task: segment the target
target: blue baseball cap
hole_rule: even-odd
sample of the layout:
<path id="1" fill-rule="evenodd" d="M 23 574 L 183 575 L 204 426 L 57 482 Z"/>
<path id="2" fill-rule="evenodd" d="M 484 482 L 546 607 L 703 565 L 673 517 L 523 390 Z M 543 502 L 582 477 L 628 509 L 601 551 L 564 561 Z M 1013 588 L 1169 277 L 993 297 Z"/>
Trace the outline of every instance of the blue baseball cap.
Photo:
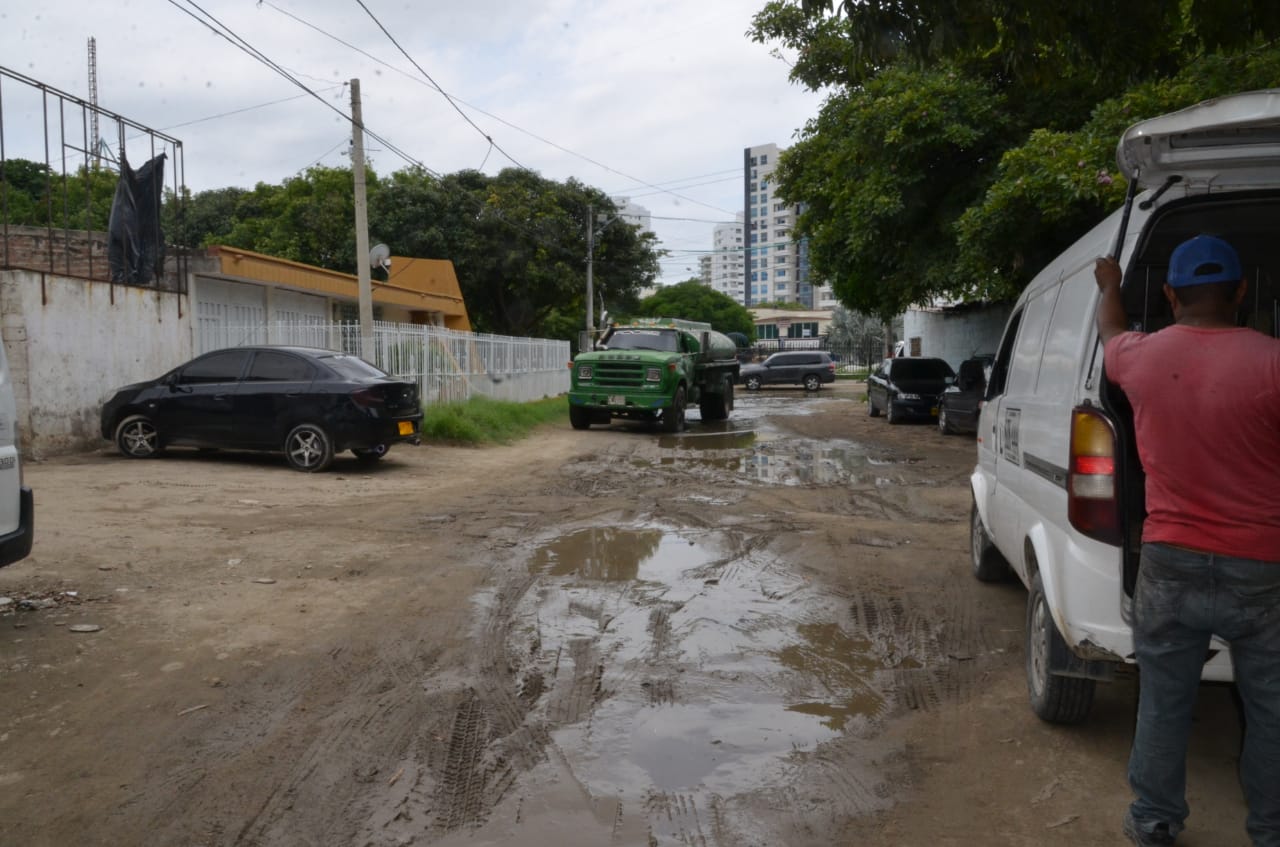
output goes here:
<path id="1" fill-rule="evenodd" d="M 1200 235 L 1183 242 L 1171 254 L 1166 283 L 1174 288 L 1224 282 L 1240 282 L 1243 278 L 1242 267 L 1236 250 L 1227 242 L 1214 236 Z"/>

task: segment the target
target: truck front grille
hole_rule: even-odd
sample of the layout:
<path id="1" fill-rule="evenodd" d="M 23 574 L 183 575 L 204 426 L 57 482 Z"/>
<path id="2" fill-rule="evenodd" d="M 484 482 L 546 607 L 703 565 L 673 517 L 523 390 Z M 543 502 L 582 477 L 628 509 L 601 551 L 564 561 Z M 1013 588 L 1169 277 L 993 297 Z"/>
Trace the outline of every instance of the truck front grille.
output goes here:
<path id="1" fill-rule="evenodd" d="M 615 361 L 599 361 L 593 364 L 594 369 L 593 384 L 602 388 L 639 388 L 645 383 L 646 364 L 639 362 Z"/>

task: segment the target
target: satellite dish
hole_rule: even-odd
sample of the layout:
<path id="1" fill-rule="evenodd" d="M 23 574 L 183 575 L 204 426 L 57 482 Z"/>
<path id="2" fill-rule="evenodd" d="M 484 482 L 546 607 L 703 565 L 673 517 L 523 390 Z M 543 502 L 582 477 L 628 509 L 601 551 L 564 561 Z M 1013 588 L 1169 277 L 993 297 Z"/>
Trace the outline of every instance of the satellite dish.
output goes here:
<path id="1" fill-rule="evenodd" d="M 380 243 L 372 248 L 369 255 L 370 268 L 381 268 L 389 270 L 390 266 L 390 249 L 386 244 Z"/>

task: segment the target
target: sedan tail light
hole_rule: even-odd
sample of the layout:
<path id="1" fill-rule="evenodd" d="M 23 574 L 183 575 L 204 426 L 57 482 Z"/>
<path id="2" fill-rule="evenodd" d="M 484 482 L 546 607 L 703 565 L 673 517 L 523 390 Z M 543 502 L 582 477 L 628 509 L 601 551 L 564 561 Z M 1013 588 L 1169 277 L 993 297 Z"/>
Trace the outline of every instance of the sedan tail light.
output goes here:
<path id="1" fill-rule="evenodd" d="M 380 390 L 370 387 L 366 387 L 352 392 L 350 396 L 352 400 L 358 407 L 366 409 L 380 409 L 386 406 L 385 398 Z"/>
<path id="2" fill-rule="evenodd" d="M 1089 405 L 1075 407 L 1072 412 L 1069 465 L 1067 478 L 1068 516 L 1071 525 L 1086 536 L 1108 544 L 1119 545 L 1122 539 L 1116 454 L 1117 439 L 1114 424 L 1099 408 Z"/>

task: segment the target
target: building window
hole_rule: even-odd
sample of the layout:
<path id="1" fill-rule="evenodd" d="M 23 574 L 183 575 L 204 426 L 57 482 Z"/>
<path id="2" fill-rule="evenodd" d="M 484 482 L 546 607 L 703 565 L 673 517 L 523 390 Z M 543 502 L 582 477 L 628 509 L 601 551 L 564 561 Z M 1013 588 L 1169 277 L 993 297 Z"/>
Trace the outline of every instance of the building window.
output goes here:
<path id="1" fill-rule="evenodd" d="M 778 339 L 778 327 L 774 324 L 757 324 L 757 339 Z"/>
<path id="2" fill-rule="evenodd" d="M 763 204 L 768 202 L 768 196 L 767 192 L 760 194 L 760 198 L 759 202 Z"/>
<path id="3" fill-rule="evenodd" d="M 757 243 L 757 238 L 758 238 L 757 234 L 753 232 L 750 237 L 750 243 L 753 244 Z"/>
<path id="4" fill-rule="evenodd" d="M 759 156 L 759 164 L 764 165 L 768 164 L 768 158 L 767 154 Z"/>
<path id="5" fill-rule="evenodd" d="M 759 260 L 759 265 L 762 269 L 768 267 L 768 258 L 763 258 Z"/>
<path id="6" fill-rule="evenodd" d="M 775 276 L 779 278 L 785 278 L 786 274 L 786 269 L 777 269 L 775 272 Z"/>
<path id="7" fill-rule="evenodd" d="M 789 286 L 785 283 L 777 283 L 775 287 L 777 291 L 786 291 Z"/>
<path id="8" fill-rule="evenodd" d="M 750 165 L 754 166 L 757 165 L 757 157 L 751 157 L 750 160 Z"/>
<path id="9" fill-rule="evenodd" d="M 753 205 L 757 202 L 757 195 L 753 194 L 750 197 L 750 204 Z"/>

